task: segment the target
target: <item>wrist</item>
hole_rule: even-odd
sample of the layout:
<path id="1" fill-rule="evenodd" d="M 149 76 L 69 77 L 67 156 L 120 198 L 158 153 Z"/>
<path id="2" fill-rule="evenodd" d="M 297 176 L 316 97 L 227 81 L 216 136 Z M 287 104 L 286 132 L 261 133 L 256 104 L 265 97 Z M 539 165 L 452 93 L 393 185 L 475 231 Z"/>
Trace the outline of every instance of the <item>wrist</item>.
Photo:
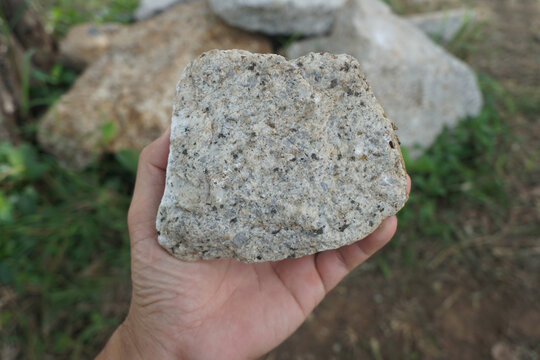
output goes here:
<path id="1" fill-rule="evenodd" d="M 116 330 L 101 353 L 97 357 L 98 360 L 119 359 L 117 360 L 128 359 L 132 360 L 145 359 L 182 359 L 184 358 L 164 346 L 159 342 L 150 334 L 144 334 L 142 330 L 128 317 Z"/>

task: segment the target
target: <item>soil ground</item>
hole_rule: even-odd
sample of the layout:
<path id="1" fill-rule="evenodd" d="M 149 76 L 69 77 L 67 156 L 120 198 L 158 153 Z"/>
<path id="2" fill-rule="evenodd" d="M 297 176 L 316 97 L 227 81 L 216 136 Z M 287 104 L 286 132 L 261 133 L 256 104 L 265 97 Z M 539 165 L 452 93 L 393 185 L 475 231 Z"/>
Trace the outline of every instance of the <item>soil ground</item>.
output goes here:
<path id="1" fill-rule="evenodd" d="M 328 296 L 294 335 L 265 359 L 493 359 L 497 360 L 540 359 L 540 158 L 540 122 L 538 110 L 519 112 L 504 120 L 512 131 L 511 149 L 505 179 L 509 185 L 509 209 L 505 224 L 485 224 L 490 221 L 483 215 L 464 210 L 460 223 L 464 225 L 465 240 L 448 247 L 432 242 L 419 241 L 412 244 L 420 259 L 417 265 L 405 265 L 398 261 L 392 262 L 391 273 L 384 274 L 377 266 L 377 258 L 372 259 L 354 272 Z M 537 110 L 540 97 L 540 0 L 402 0 L 403 9 L 440 10 L 466 5 L 476 9 L 481 15 L 483 24 L 481 39 L 465 59 L 474 69 L 497 80 L 515 96 L 529 102 Z M 387 247 L 378 257 L 395 258 L 393 247 Z"/>

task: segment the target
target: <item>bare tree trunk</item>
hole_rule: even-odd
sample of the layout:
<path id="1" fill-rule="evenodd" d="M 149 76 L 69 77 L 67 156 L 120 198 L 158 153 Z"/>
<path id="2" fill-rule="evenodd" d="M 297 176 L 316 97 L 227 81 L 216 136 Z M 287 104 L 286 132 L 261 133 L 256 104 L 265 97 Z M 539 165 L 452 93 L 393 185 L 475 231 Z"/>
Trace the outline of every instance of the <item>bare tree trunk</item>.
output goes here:
<path id="1" fill-rule="evenodd" d="M 47 72 L 53 66 L 55 59 L 56 45 L 52 38 L 47 34 L 39 17 L 29 6 L 29 0 L 0 0 L 0 140 L 18 142 L 17 127 L 26 116 L 24 111 L 28 110 L 27 95 L 23 93 L 29 85 L 29 77 L 32 69 L 40 69 Z"/>

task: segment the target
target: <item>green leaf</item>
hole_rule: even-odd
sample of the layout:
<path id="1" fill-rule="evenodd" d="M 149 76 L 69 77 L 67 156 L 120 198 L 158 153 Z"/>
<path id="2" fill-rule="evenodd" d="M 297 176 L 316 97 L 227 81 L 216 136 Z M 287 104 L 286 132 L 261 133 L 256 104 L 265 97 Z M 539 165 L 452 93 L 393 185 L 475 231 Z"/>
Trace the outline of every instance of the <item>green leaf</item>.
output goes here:
<path id="1" fill-rule="evenodd" d="M 392 273 L 391 269 L 388 263 L 384 258 L 380 258 L 378 263 L 379 267 L 379 268 L 383 274 L 384 277 L 388 279 L 389 278 L 391 277 Z"/>
<path id="2" fill-rule="evenodd" d="M 112 122 L 113 121 L 109 121 L 105 123 L 104 123 L 101 128 L 101 133 L 102 141 L 105 145 L 109 143 L 116 137 L 118 129 L 116 123 Z"/>
<path id="3" fill-rule="evenodd" d="M 22 157 L 25 169 L 26 176 L 31 180 L 38 180 L 41 176 L 48 168 L 47 164 L 43 163 L 38 157 L 36 148 L 29 144 L 24 144 L 19 147 L 20 153 Z"/>
<path id="4" fill-rule="evenodd" d="M 4 192 L 0 191 L 0 223 L 3 222 L 11 222 L 13 219 L 13 206 L 6 196 L 5 196 Z"/>
<path id="5" fill-rule="evenodd" d="M 115 158 L 122 167 L 126 170 L 135 175 L 137 172 L 139 154 L 136 150 L 130 149 L 124 149 L 119 151 L 115 154 Z"/>

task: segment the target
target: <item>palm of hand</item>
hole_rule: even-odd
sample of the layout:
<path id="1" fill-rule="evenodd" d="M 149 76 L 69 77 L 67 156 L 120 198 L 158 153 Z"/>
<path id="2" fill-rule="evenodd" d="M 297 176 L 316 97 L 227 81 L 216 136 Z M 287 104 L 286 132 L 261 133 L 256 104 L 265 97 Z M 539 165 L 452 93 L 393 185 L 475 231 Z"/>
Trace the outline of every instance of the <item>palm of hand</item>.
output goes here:
<path id="1" fill-rule="evenodd" d="M 176 343 L 177 351 L 189 358 L 199 358 L 200 351 L 204 348 L 206 357 L 227 359 L 254 358 L 267 352 L 279 344 L 293 332 L 333 286 L 356 265 L 368 257 L 378 239 L 373 237 L 364 240 L 365 244 L 359 243 L 341 249 L 301 258 L 269 263 L 246 264 L 231 260 L 222 260 L 186 263 L 174 259 L 157 245 L 156 239 L 141 242 L 133 248 L 133 310 L 150 325 L 153 334 L 163 334 L 167 343 Z M 393 232 L 393 225 L 389 224 L 379 230 L 378 236 Z"/>
<path id="2" fill-rule="evenodd" d="M 167 343 L 175 342 L 178 346 L 178 351 L 188 358 L 201 358 L 201 350 L 205 351 L 205 358 L 239 359 L 248 357 L 254 358 L 268 351 L 281 342 L 299 326 L 313 306 L 324 296 L 319 282 L 317 294 L 305 294 L 318 299 L 310 299 L 304 295 L 301 306 L 293 294 L 284 284 L 271 264 L 245 264 L 230 260 L 223 260 L 194 263 L 182 263 L 163 252 L 152 266 L 142 265 L 141 270 L 134 269 L 133 279 L 134 287 L 134 295 L 133 302 L 137 304 L 141 316 L 147 320 L 152 319 L 152 327 L 167 337 Z"/>
<path id="3" fill-rule="evenodd" d="M 387 243 L 394 234 L 397 224 L 395 217 L 386 220 L 377 231 L 357 243 L 338 249 L 296 259 L 289 259 L 278 262 L 246 264 L 231 260 L 183 262 L 172 257 L 158 245 L 155 227 L 155 217 L 164 187 L 169 135 L 166 133 L 143 151 L 140 161 L 136 188 L 129 216 L 129 223 L 131 242 L 133 291 L 131 307 L 126 323 L 130 324 L 139 337 L 146 337 L 146 343 L 158 344 L 161 352 L 174 353 L 178 357 L 212 359 L 230 359 L 255 358 L 271 350 L 296 330 L 314 308 L 335 285 L 350 271 Z M 140 353 L 150 350 L 142 348 Z"/>

